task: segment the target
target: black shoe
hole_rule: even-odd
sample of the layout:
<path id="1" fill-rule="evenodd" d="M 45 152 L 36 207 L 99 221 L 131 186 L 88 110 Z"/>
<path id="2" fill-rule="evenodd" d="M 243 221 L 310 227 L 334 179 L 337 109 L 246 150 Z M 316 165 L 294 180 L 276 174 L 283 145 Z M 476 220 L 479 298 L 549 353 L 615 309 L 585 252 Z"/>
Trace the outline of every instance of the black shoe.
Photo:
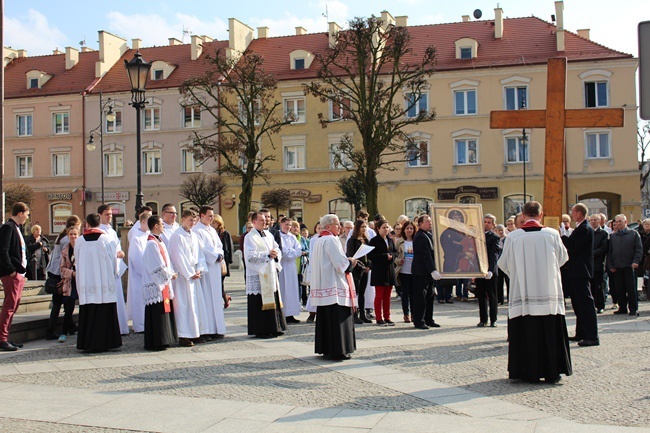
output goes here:
<path id="1" fill-rule="evenodd" d="M 475 326 L 480 327 L 485 327 L 487 326 L 487 322 L 480 322 Z"/>
<path id="2" fill-rule="evenodd" d="M 274 334 L 277 338 L 279 336 L 283 336 L 284 334 L 284 332 L 280 331 L 279 331 Z"/>
<path id="3" fill-rule="evenodd" d="M 569 342 L 570 341 L 578 342 L 583 340 L 582 338 L 576 335 L 575 336 L 569 337 L 568 338 Z"/>
<path id="4" fill-rule="evenodd" d="M 212 334 L 211 336 L 213 340 L 222 339 L 226 336 L 224 334 L 220 334 L 216 333 L 218 334 Z"/>
<path id="5" fill-rule="evenodd" d="M 454 303 L 453 300 L 449 299 L 451 300 L 447 300 L 444 302 L 448 304 L 452 304 Z"/>
<path id="6" fill-rule="evenodd" d="M 620 309 L 616 311 L 615 310 L 613 314 L 628 314 L 628 312 L 629 311 Z"/>
<path id="7" fill-rule="evenodd" d="M 604 309 L 598 309 L 597 312 L 597 314 L 602 314 L 604 311 Z"/>
<path id="8" fill-rule="evenodd" d="M 599 340 L 583 340 L 577 343 L 580 346 L 598 346 L 599 344 Z"/>
<path id="9" fill-rule="evenodd" d="M 46 335 L 45 340 L 58 340 L 59 337 L 60 336 L 54 333 L 49 333 L 49 331 Z"/>
<path id="10" fill-rule="evenodd" d="M 395 326 L 395 323 L 387 319 L 388 320 L 385 320 L 386 325 L 389 326 Z"/>
<path id="11" fill-rule="evenodd" d="M 627 314 L 630 316 L 639 316 L 639 313 L 636 311 L 631 311 Z M 20 345 L 19 347 L 21 347 Z"/>
<path id="12" fill-rule="evenodd" d="M 301 323 L 301 321 L 292 316 L 287 316 L 286 318 L 286 322 L 289 324 L 294 324 Z"/>
<path id="13" fill-rule="evenodd" d="M 9 341 L 10 344 L 20 349 L 21 349 L 25 346 L 24 345 L 20 343 L 16 343 L 11 341 Z"/>
<path id="14" fill-rule="evenodd" d="M 179 346 L 182 347 L 193 347 L 194 345 L 194 343 L 192 341 L 192 339 L 181 337 L 179 339 Z"/>
<path id="15" fill-rule="evenodd" d="M 417 324 L 413 326 L 417 329 L 421 329 L 424 330 L 430 329 L 427 325 L 423 324 Z"/>
<path id="16" fill-rule="evenodd" d="M 364 324 L 364 322 L 361 318 L 357 317 L 354 318 L 354 323 L 357 324 Z"/>
<path id="17" fill-rule="evenodd" d="M 444 304 L 446 302 L 443 300 L 438 300 L 439 305 L 440 304 Z"/>
<path id="18" fill-rule="evenodd" d="M 496 322 L 491 322 L 490 325 L 490 327 L 497 327 L 497 326 Z"/>
<path id="19" fill-rule="evenodd" d="M 257 334 L 256 333 L 255 338 L 265 339 L 269 339 L 277 337 L 276 336 L 272 334 Z"/>
<path id="20" fill-rule="evenodd" d="M 7 351 L 17 351 L 18 349 L 19 348 L 6 341 L 0 343 L 0 350 Z"/>
<path id="21" fill-rule="evenodd" d="M 366 317 L 364 317 L 361 319 L 363 322 L 364 323 L 373 323 L 373 321 Z"/>
<path id="22" fill-rule="evenodd" d="M 431 329 L 431 327 L 435 328 L 439 328 L 441 326 L 434 321 L 430 321 L 432 322 L 427 322 L 426 325 L 430 327 Z"/>

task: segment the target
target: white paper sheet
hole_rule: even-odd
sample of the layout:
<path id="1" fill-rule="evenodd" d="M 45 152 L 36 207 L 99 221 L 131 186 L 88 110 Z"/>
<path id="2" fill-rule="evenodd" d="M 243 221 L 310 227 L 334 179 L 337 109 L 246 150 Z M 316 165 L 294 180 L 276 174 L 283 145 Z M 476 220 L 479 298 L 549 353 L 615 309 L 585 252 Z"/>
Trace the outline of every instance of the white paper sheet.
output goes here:
<path id="1" fill-rule="evenodd" d="M 362 244 L 354 255 L 353 257 L 354 259 L 358 259 L 366 255 L 375 248 L 375 247 L 363 244 Z"/>

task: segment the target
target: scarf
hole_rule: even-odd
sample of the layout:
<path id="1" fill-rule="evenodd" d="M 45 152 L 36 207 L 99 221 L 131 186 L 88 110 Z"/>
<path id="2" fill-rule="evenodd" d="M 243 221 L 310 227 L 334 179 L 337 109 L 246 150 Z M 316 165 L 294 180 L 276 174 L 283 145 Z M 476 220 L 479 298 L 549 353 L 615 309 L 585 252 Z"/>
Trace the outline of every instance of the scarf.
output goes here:
<path id="1" fill-rule="evenodd" d="M 170 288 L 168 284 L 166 284 L 162 291 L 163 302 L 164 308 L 165 313 L 171 313 L 170 300 Z M 160 252 L 161 256 L 162 256 L 166 266 L 170 266 L 169 265 L 168 259 L 164 252 L 164 250 L 159 239 L 155 236 L 150 234 L 148 237 L 148 240 L 155 240 Z"/>

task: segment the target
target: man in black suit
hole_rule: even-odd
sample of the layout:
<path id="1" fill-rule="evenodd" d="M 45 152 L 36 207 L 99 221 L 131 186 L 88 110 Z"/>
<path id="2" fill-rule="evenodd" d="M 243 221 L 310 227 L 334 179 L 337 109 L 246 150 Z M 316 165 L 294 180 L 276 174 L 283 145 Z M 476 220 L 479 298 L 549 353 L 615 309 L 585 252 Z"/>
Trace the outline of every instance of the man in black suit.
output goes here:
<path id="1" fill-rule="evenodd" d="M 572 341 L 578 341 L 579 346 L 594 346 L 599 345 L 596 310 L 590 287 L 590 281 L 593 277 L 594 255 L 593 257 L 594 231 L 586 220 L 587 208 L 584 204 L 578 203 L 571 209 L 572 217 L 576 223 L 576 227 L 570 236 L 561 236 L 569 256 L 567 264 L 567 271 L 571 302 L 576 316 L 576 334 L 568 339 Z"/>
<path id="2" fill-rule="evenodd" d="M 441 327 L 433 319 L 433 308 L 434 302 L 433 283 L 434 279 L 440 279 L 440 275 L 436 269 L 434 260 L 433 245 L 433 239 L 430 232 L 431 228 L 431 218 L 427 215 L 422 215 L 417 219 L 418 229 L 413 241 L 413 258 L 411 271 L 413 278 L 413 291 L 411 301 L 412 318 L 415 327 L 419 329 L 429 329 L 429 327 Z"/>
<path id="3" fill-rule="evenodd" d="M 0 315 L 0 350 L 7 351 L 15 351 L 23 345 L 14 343 L 8 340 L 10 326 L 14 315 L 19 306 L 24 285 L 27 264 L 26 245 L 22 233 L 22 225 L 29 219 L 30 209 L 25 203 L 17 202 L 12 206 L 12 216 L 0 229 L 0 281 L 2 281 L 5 296 Z"/>
<path id="4" fill-rule="evenodd" d="M 496 217 L 491 214 L 486 214 L 483 220 L 485 235 L 488 264 L 488 270 L 486 278 L 476 278 L 476 297 L 478 298 L 479 306 L 480 321 L 477 326 L 484 327 L 487 325 L 488 315 L 488 303 L 489 305 L 490 327 L 496 327 L 498 307 L 497 288 L 497 263 L 501 249 L 499 236 L 493 232 L 496 222 Z"/>
<path id="5" fill-rule="evenodd" d="M 594 299 L 596 309 L 599 314 L 604 312 L 605 304 L 605 284 L 604 280 L 605 270 L 605 261 L 609 246 L 609 235 L 600 225 L 600 217 L 597 213 L 589 217 L 589 223 L 594 231 L 593 258 L 594 265 L 593 270 L 593 277 L 591 281 L 591 292 Z"/>

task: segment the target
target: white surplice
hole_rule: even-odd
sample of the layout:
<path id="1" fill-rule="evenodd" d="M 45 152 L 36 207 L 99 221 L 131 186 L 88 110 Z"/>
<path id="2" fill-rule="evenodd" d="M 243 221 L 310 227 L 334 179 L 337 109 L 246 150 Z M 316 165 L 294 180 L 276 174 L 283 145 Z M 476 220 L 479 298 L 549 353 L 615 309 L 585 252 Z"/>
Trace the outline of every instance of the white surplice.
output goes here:
<path id="1" fill-rule="evenodd" d="M 179 277 L 173 281 L 174 297 L 173 302 L 175 319 L 179 338 L 198 338 L 201 334 L 208 334 L 206 326 L 207 320 L 205 304 L 202 292 L 200 279 L 191 279 L 198 269 L 202 273 L 207 271 L 203 255 L 200 250 L 198 238 L 195 233 L 186 231 L 183 227 L 179 227 L 170 238 L 168 248 L 172 265 Z"/>
<path id="2" fill-rule="evenodd" d="M 142 278 L 143 284 L 143 301 L 145 305 L 150 305 L 163 302 L 162 292 L 167 284 L 170 289 L 170 299 L 174 299 L 174 294 L 172 282 L 173 271 L 168 251 L 164 243 L 156 240 L 150 239 L 146 243 L 142 258 L 143 272 Z M 161 255 L 160 248 L 162 248 L 166 259 Z"/>
<path id="3" fill-rule="evenodd" d="M 140 231 L 141 226 L 140 222 L 138 219 L 129 230 L 127 234 L 128 241 L 131 242 L 131 241 L 133 237 L 141 232 L 141 229 Z"/>
<path id="4" fill-rule="evenodd" d="M 252 229 L 244 239 L 244 255 L 246 259 L 246 291 L 247 295 L 262 295 L 262 301 L 263 305 L 269 305 L 275 302 L 273 298 L 273 293 L 278 291 L 279 285 L 277 274 L 282 268 L 281 264 L 282 254 L 270 231 L 265 230 L 262 232 L 266 235 L 263 238 L 256 229 Z M 273 249 L 277 252 L 277 261 L 268 256 Z"/>
<path id="5" fill-rule="evenodd" d="M 168 224 L 163 221 L 163 232 L 160 237 L 167 247 L 169 247 L 169 241 L 171 237 L 176 231 L 180 227 L 178 223 L 174 222 L 172 225 Z"/>
<path id="6" fill-rule="evenodd" d="M 508 234 L 502 253 L 498 261 L 498 265 L 510 278 L 508 309 L 508 317 L 513 318 L 526 315 L 539 316 L 565 314 L 564 298 L 561 281 L 560 268 L 568 259 L 568 254 L 557 230 L 545 227 L 538 231 L 526 231 L 519 229 Z"/>
<path id="7" fill-rule="evenodd" d="M 116 289 L 117 263 L 115 259 L 116 250 L 112 239 L 103 233 L 96 241 L 87 241 L 80 235 L 76 241 L 74 251 L 76 263 L 76 282 L 80 305 L 93 304 L 107 304 L 116 302 Z"/>
<path id="8" fill-rule="evenodd" d="M 310 299 L 311 305 L 316 307 L 320 306 L 337 305 L 353 307 L 355 295 L 354 287 L 350 288 L 345 272 L 350 267 L 350 263 L 337 236 L 321 236 L 315 241 L 310 243 L 311 252 L 310 257 L 311 270 L 310 289 Z"/>
<path id="9" fill-rule="evenodd" d="M 127 304 L 126 306 L 128 318 L 132 321 L 132 327 L 135 332 L 144 332 L 144 318 L 145 308 L 143 290 L 143 277 L 144 271 L 142 259 L 149 231 L 145 232 L 138 229 L 131 238 L 129 243 L 128 260 L 128 267 Z"/>
<path id="10" fill-rule="evenodd" d="M 205 301 L 206 309 L 208 334 L 225 334 L 226 328 L 224 314 L 224 305 L 222 293 L 222 287 L 221 266 L 220 261 L 224 259 L 223 245 L 216 231 L 213 227 L 204 225 L 200 221 L 193 229 L 199 240 L 200 249 L 204 256 L 208 273 L 201 276 L 201 285 Z"/>
<path id="11" fill-rule="evenodd" d="M 126 309 L 122 284 L 120 275 L 116 275 L 116 301 L 119 325 L 120 327 L 120 333 L 123 335 L 129 334 L 128 317 Z M 120 241 L 116 232 L 110 225 L 101 224 L 99 228 L 105 232 L 115 246 L 116 253 L 122 250 Z M 115 255 L 116 264 L 123 259 L 119 259 Z"/>
<path id="12" fill-rule="evenodd" d="M 282 270 L 279 275 L 279 279 L 281 294 L 283 305 L 283 311 L 286 316 L 296 316 L 300 314 L 300 296 L 296 263 L 296 259 L 302 255 L 302 249 L 294 234 L 289 233 L 285 234 L 281 232 L 282 248 L 282 261 L 281 259 Z"/>

